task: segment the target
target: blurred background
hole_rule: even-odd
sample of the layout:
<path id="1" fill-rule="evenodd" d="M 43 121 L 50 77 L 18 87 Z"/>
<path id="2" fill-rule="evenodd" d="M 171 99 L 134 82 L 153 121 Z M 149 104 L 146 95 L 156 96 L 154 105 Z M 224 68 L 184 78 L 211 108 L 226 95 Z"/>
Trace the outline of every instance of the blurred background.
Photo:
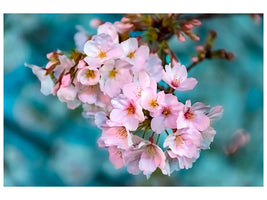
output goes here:
<path id="1" fill-rule="evenodd" d="M 214 106 L 223 105 L 225 111 L 222 119 L 218 121 L 213 125 L 217 133 L 210 149 L 202 151 L 200 157 L 189 170 L 181 170 L 173 173 L 170 177 L 163 175 L 157 170 L 148 181 L 143 174 L 135 176 L 128 173 L 125 168 L 116 170 L 109 161 L 107 149 L 99 149 L 96 142 L 102 132 L 97 128 L 92 121 L 81 117 L 82 109 L 68 110 L 66 104 L 61 103 L 56 97 L 43 95 L 40 91 L 40 82 L 29 68 L 24 67 L 25 62 L 43 67 L 47 64 L 46 54 L 58 49 L 67 51 L 75 47 L 73 37 L 77 30 L 75 25 L 80 25 L 92 35 L 97 31 L 89 26 L 89 21 L 96 17 L 106 21 L 113 22 L 121 19 L 122 15 L 116 14 L 4 14 L 4 21 L 4 167 L 4 186 L 11 186 L 176 186 L 263 186 L 263 21 L 254 21 L 250 15 L 238 14 L 225 14 L 216 18 L 202 20 L 202 26 L 195 28 L 194 32 L 200 36 L 200 41 L 196 42 L 188 40 L 184 43 L 179 42 L 174 36 L 169 43 L 178 56 L 182 64 L 189 66 L 191 62 L 191 57 L 196 54 L 195 46 L 205 43 L 207 34 L 210 29 L 216 29 L 218 36 L 213 49 L 219 49 L 223 48 L 234 53 L 236 57 L 233 61 L 219 60 L 210 60 L 202 62 L 189 72 L 189 77 L 194 77 L 199 81 L 194 90 L 181 93 L 176 93 L 180 101 L 184 103 L 188 98 L 193 102 L 200 101 Z"/>

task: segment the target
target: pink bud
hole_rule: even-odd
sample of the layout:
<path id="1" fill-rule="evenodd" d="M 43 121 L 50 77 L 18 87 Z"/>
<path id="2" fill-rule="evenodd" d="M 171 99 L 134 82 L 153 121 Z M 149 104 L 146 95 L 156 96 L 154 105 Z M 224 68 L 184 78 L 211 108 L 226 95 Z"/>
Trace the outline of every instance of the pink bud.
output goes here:
<path id="1" fill-rule="evenodd" d="M 129 18 L 123 17 L 121 20 L 122 23 L 126 23 L 129 22 Z"/>
<path id="2" fill-rule="evenodd" d="M 191 60 L 193 62 L 198 62 L 199 58 L 198 60 L 198 57 L 192 57 Z"/>
<path id="3" fill-rule="evenodd" d="M 47 53 L 46 57 L 49 59 L 54 56 L 54 52 L 49 52 L 51 53 Z"/>
<path id="4" fill-rule="evenodd" d="M 95 19 L 90 20 L 90 25 L 92 28 L 96 28 L 102 24 L 103 24 L 103 21 L 97 18 L 93 18 Z"/>
<path id="5" fill-rule="evenodd" d="M 194 34 L 191 35 L 192 40 L 199 41 L 200 40 L 199 36 L 198 36 Z"/>
<path id="6" fill-rule="evenodd" d="M 178 40 L 182 42 L 185 42 L 186 41 L 184 36 L 180 33 L 178 33 L 177 36 Z"/>
<path id="7" fill-rule="evenodd" d="M 187 29 L 192 29 L 194 26 L 191 24 L 184 24 L 184 27 Z"/>
<path id="8" fill-rule="evenodd" d="M 78 64 L 78 69 L 82 69 L 86 67 L 86 64 L 84 60 L 80 60 Z"/>
<path id="9" fill-rule="evenodd" d="M 70 82 L 71 82 L 71 78 L 70 74 L 66 74 L 68 75 L 64 75 L 61 82 L 62 87 L 66 87 L 69 86 Z"/>
<path id="10" fill-rule="evenodd" d="M 199 51 L 203 51 L 204 50 L 204 46 L 200 45 L 198 45 L 197 47 L 196 45 L 196 50 Z"/>
<path id="11" fill-rule="evenodd" d="M 200 26 L 201 25 L 201 21 L 196 19 L 192 20 L 191 23 L 195 26 Z"/>

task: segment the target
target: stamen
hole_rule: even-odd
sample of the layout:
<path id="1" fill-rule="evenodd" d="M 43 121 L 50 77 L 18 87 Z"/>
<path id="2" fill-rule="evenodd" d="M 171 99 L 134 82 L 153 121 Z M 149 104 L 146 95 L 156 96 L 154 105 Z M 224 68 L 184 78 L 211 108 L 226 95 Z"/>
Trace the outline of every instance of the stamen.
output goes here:
<path id="1" fill-rule="evenodd" d="M 165 107 L 163 111 L 162 112 L 163 115 L 168 116 L 171 112 L 169 108 Z"/>
<path id="2" fill-rule="evenodd" d="M 183 139 L 179 134 L 177 137 L 176 135 L 175 142 L 179 145 L 180 145 L 184 143 L 183 140 Z"/>
<path id="3" fill-rule="evenodd" d="M 135 55 L 135 51 L 131 52 L 126 56 L 129 57 L 131 60 Z"/>
<path id="4" fill-rule="evenodd" d="M 92 79 L 95 78 L 96 74 L 95 76 L 95 71 L 94 70 L 90 70 L 88 69 L 85 74 L 86 78 L 90 79 L 91 77 Z"/>
<path id="5" fill-rule="evenodd" d="M 178 87 L 180 84 L 180 79 L 176 78 L 171 82 L 171 85 L 174 87 Z"/>
<path id="6" fill-rule="evenodd" d="M 192 120 L 194 117 L 194 113 L 189 111 L 191 110 L 189 109 L 184 113 L 184 117 L 189 120 Z"/>
<path id="7" fill-rule="evenodd" d="M 127 132 L 125 127 L 121 127 L 118 129 L 118 133 L 121 138 L 127 138 Z"/>
<path id="8" fill-rule="evenodd" d="M 106 57 L 106 52 L 100 51 L 98 55 L 98 57 L 102 59 Z"/>
<path id="9" fill-rule="evenodd" d="M 157 102 L 157 100 L 153 99 L 152 101 L 151 99 L 150 105 L 154 108 L 159 105 Z"/>
<path id="10" fill-rule="evenodd" d="M 111 78 L 115 78 L 117 73 L 116 69 L 114 67 L 109 73 L 109 77 Z"/>
<path id="11" fill-rule="evenodd" d="M 148 154 L 152 156 L 153 155 L 156 153 L 154 146 L 151 144 L 147 146 L 147 150 L 146 148 Z"/>
<path id="12" fill-rule="evenodd" d="M 135 108 L 131 103 L 126 110 L 127 110 L 127 114 L 130 115 L 134 114 L 135 112 Z"/>

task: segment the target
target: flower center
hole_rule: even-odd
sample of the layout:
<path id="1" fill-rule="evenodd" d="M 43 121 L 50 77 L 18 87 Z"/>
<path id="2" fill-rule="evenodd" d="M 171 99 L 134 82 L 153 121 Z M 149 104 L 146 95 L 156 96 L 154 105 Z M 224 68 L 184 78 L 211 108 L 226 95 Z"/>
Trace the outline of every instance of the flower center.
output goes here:
<path id="1" fill-rule="evenodd" d="M 135 51 L 130 52 L 127 56 L 128 57 L 131 59 L 135 56 Z"/>
<path id="2" fill-rule="evenodd" d="M 171 82 L 171 85 L 174 87 L 178 87 L 180 84 L 180 79 L 176 78 Z"/>
<path id="3" fill-rule="evenodd" d="M 114 67 L 109 73 L 109 77 L 111 78 L 115 78 L 117 73 L 116 69 Z"/>
<path id="4" fill-rule="evenodd" d="M 131 103 L 126 110 L 127 110 L 127 114 L 130 115 L 135 113 L 135 108 Z"/>
<path id="5" fill-rule="evenodd" d="M 87 79 L 93 78 L 91 79 L 95 78 L 96 75 L 95 74 L 94 70 L 90 70 L 88 69 L 85 74 L 86 78 L 89 78 Z"/>
<path id="6" fill-rule="evenodd" d="M 184 117 L 189 120 L 193 119 L 194 117 L 194 113 L 189 111 L 191 110 L 189 109 L 184 113 Z"/>
<path id="7" fill-rule="evenodd" d="M 137 88 L 137 97 L 141 97 L 141 96 L 143 89 L 141 88 Z"/>
<path id="8" fill-rule="evenodd" d="M 159 105 L 157 102 L 157 100 L 153 99 L 152 99 L 150 103 L 150 105 L 154 108 Z"/>
<path id="9" fill-rule="evenodd" d="M 121 127 L 118 129 L 118 133 L 121 138 L 127 138 L 127 132 L 125 127 Z"/>
<path id="10" fill-rule="evenodd" d="M 106 57 L 106 52 L 100 51 L 98 55 L 98 57 L 102 59 Z"/>
<path id="11" fill-rule="evenodd" d="M 162 112 L 163 115 L 168 116 L 171 112 L 169 108 L 167 107 L 166 106 Z"/>
<path id="12" fill-rule="evenodd" d="M 176 136 L 175 141 L 178 145 L 184 144 L 183 143 L 183 139 L 180 135 Z"/>
<path id="13" fill-rule="evenodd" d="M 153 156 L 156 152 L 154 146 L 150 144 L 150 145 L 147 146 L 146 150 L 148 155 Z"/>

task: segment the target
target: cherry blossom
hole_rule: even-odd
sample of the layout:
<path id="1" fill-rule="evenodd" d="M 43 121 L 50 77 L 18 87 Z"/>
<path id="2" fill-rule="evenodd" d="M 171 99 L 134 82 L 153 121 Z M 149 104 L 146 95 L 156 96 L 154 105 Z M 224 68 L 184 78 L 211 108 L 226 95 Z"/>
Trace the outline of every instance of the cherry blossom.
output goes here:
<path id="1" fill-rule="evenodd" d="M 165 66 L 165 70 L 167 70 L 163 72 L 163 80 L 171 87 L 177 90 L 181 91 L 192 90 L 195 86 L 197 84 L 197 80 L 194 78 L 187 78 L 187 71 L 185 66 L 180 64 L 181 63 L 174 63 L 173 67 L 172 68 L 171 64 Z"/>
<path id="2" fill-rule="evenodd" d="M 161 104 L 161 108 L 150 114 L 153 118 L 151 121 L 151 126 L 152 130 L 156 132 L 156 133 L 160 133 L 166 129 L 169 128 L 175 129 L 177 127 L 177 123 L 176 123 L 179 112 L 183 109 L 183 104 L 179 102 L 178 101 L 177 97 L 171 94 L 166 94 L 164 98 L 164 100 Z"/>
<path id="3" fill-rule="evenodd" d="M 97 141 L 99 147 L 108 149 L 109 159 L 116 169 L 125 167 L 129 173 L 136 175 L 142 172 L 148 179 L 158 167 L 167 176 L 176 171 L 191 168 L 200 155 L 201 150 L 209 149 L 217 132 L 212 126 L 215 121 L 221 118 L 223 111 L 223 106 L 211 107 L 198 101 L 191 106 L 190 98 L 183 104 L 179 95 L 173 92 L 191 90 L 197 85 L 197 80 L 192 77 L 188 78 L 188 73 L 186 67 L 177 61 L 178 59 L 168 46 L 164 38 L 160 38 L 165 32 L 160 33 L 156 31 L 153 35 L 154 28 L 147 31 L 146 22 L 141 20 L 142 14 L 125 16 L 119 21 L 112 23 L 95 19 L 91 21 L 91 25 L 97 29 L 97 35 L 90 35 L 80 26 L 74 37 L 76 49 L 69 54 L 59 50 L 47 54 L 48 62 L 44 68 L 26 64 L 41 82 L 41 92 L 45 95 L 53 94 L 62 102 L 66 103 L 69 109 L 74 109 L 82 105 L 82 116 L 93 121 L 102 132 Z M 180 29 L 171 34 L 177 36 L 180 41 L 185 41 L 185 34 L 193 40 L 199 40 L 198 36 L 192 33 L 192 28 L 201 24 L 199 20 L 191 19 L 184 22 L 175 22 Z M 137 29 L 145 32 L 145 41 L 143 36 L 131 37 L 132 31 Z M 171 21 L 175 15 L 161 15 Z M 204 47 L 200 45 L 197 49 L 202 51 Z M 193 62 L 198 61 L 198 57 L 193 57 Z M 168 62 L 166 55 L 171 56 Z M 153 138 L 156 134 L 157 139 Z"/>
<path id="4" fill-rule="evenodd" d="M 124 161 L 128 171 L 133 174 L 137 174 L 141 172 L 148 177 L 149 177 L 151 173 L 155 171 L 158 166 L 160 169 L 164 169 L 165 165 L 165 155 L 159 146 L 155 145 L 155 144 L 148 141 L 142 140 L 141 140 L 136 147 L 133 147 L 125 151 L 123 155 Z"/>
<path id="5" fill-rule="evenodd" d="M 137 129 L 139 122 L 141 122 L 145 120 L 144 115 L 142 111 L 142 107 L 139 104 L 132 100 L 128 99 L 125 96 L 121 95 L 120 96 L 111 100 L 114 109 L 111 111 L 110 116 L 110 120 L 111 120 L 110 124 L 115 123 L 122 125 L 124 125 L 128 130 L 133 131 Z"/>
<path id="6" fill-rule="evenodd" d="M 209 107 L 199 102 L 195 103 L 192 107 L 191 105 L 191 101 L 189 100 L 187 100 L 185 105 L 184 105 L 183 109 L 179 114 L 177 120 L 177 129 L 185 128 L 187 127 L 194 128 L 200 131 L 203 131 L 207 129 L 210 125 L 210 119 L 204 113 L 204 111 Z"/>
<path id="7" fill-rule="evenodd" d="M 109 158 L 111 162 L 114 166 L 117 169 L 122 168 L 124 165 L 124 161 L 122 157 L 122 154 L 123 150 L 115 146 L 109 146 L 108 148 L 109 154 Z"/>
<path id="8" fill-rule="evenodd" d="M 124 84 L 130 83 L 132 80 L 132 76 L 130 72 L 130 68 L 131 66 L 129 63 L 122 60 L 112 60 L 108 61 L 100 68 L 101 78 L 99 82 L 100 83 L 100 87 L 103 92 L 111 97 L 114 97 L 120 94 L 122 88 Z"/>
<path id="9" fill-rule="evenodd" d="M 98 70 L 94 68 L 90 67 L 86 67 L 78 71 L 77 76 L 77 80 L 83 85 L 95 85 L 99 82 L 100 76 L 100 74 Z"/>
<path id="10" fill-rule="evenodd" d="M 41 89 L 40 89 L 43 94 L 47 96 L 48 95 L 53 94 L 54 88 L 54 83 L 50 76 L 51 75 L 46 75 L 46 70 L 35 65 L 32 65 L 26 64 L 24 65 L 32 69 L 32 72 L 37 76 L 41 83 Z"/>
<path id="11" fill-rule="evenodd" d="M 120 43 L 121 46 L 123 51 L 123 55 L 122 59 L 123 59 L 134 65 L 133 70 L 137 69 L 144 64 L 149 56 L 149 49 L 147 46 L 143 45 L 139 47 L 138 48 L 138 43 L 136 38 L 129 38 L 129 39 L 125 41 Z"/>
<path id="12" fill-rule="evenodd" d="M 107 34 L 103 33 L 98 35 L 93 36 L 93 38 L 85 43 L 84 47 L 84 51 L 87 56 L 84 60 L 91 66 L 96 67 L 98 67 L 106 61 L 110 59 L 114 59 L 119 58 L 122 56 L 122 51 L 121 47 L 117 44 L 114 44 L 112 37 Z"/>

